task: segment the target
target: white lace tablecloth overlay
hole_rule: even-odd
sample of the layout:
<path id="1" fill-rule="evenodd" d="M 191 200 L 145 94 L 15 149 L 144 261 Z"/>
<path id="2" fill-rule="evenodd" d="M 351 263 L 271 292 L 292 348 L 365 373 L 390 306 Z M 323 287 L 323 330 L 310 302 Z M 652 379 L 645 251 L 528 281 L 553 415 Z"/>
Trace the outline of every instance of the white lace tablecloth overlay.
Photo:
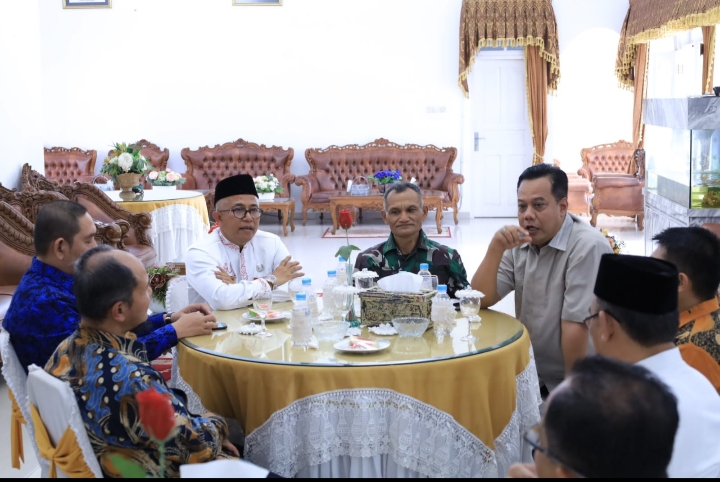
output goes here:
<path id="1" fill-rule="evenodd" d="M 179 259 L 183 259 L 189 247 L 193 244 L 202 240 L 209 230 L 202 217 L 194 207 L 183 204 L 172 204 L 149 212 L 152 217 L 152 224 L 148 232 L 150 238 L 157 253 L 157 264 L 162 265 Z"/>
<path id="2" fill-rule="evenodd" d="M 244 457 L 253 463 L 285 477 L 368 477 L 372 476 L 431 477 L 504 477 L 511 464 L 527 460 L 529 452 L 523 441 L 524 432 L 539 422 L 541 400 L 535 362 L 531 347 L 530 361 L 524 371 L 516 377 L 517 395 L 516 408 L 507 426 L 495 442 L 495 452 L 487 447 L 482 441 L 456 422 L 452 416 L 422 402 L 391 390 L 377 389 L 338 390 L 304 398 L 277 412 L 259 428 L 246 437 Z"/>

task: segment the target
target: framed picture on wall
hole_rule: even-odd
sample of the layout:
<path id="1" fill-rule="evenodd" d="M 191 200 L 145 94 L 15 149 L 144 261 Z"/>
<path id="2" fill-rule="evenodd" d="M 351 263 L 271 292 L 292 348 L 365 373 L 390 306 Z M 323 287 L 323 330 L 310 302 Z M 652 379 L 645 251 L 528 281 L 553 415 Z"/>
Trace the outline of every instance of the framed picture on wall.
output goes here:
<path id="1" fill-rule="evenodd" d="M 282 0 L 233 0 L 233 5 L 257 5 L 278 6 L 282 6 Z"/>
<path id="2" fill-rule="evenodd" d="M 67 9 L 78 8 L 111 8 L 112 4 L 112 0 L 63 0 L 63 8 Z"/>

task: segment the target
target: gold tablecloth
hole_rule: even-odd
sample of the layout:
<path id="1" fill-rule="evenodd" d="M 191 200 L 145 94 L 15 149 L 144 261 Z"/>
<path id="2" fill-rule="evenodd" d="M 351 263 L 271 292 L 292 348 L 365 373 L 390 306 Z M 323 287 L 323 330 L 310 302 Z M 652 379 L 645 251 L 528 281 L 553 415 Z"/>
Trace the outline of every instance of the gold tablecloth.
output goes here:
<path id="1" fill-rule="evenodd" d="M 495 441 L 508 425 L 516 407 L 516 378 L 527 368 L 530 361 L 530 340 L 527 332 L 518 321 L 508 315 L 488 310 L 481 310 L 482 326 L 473 325 L 473 333 L 480 339 L 472 345 L 458 340 L 467 332 L 467 322 L 461 319 L 452 334 L 439 345 L 430 329 L 423 338 L 429 350 L 417 357 L 400 354 L 392 346 L 383 352 L 371 355 L 333 353 L 330 359 L 323 341 L 319 350 L 291 347 L 286 323 L 267 324 L 275 336 L 265 340 L 236 333 L 237 329 L 246 322 L 241 315 L 245 310 L 216 313 L 219 320 L 228 324 L 228 332 L 183 340 L 178 346 L 178 363 L 182 377 L 199 396 L 206 408 L 221 415 L 239 420 L 246 434 L 250 434 L 268 420 L 274 413 L 305 397 L 338 390 L 371 388 L 392 390 L 420 401 L 448 414 L 491 449 L 495 447 Z M 384 337 L 399 347 L 405 342 L 396 337 Z M 373 337 L 364 328 L 363 336 Z"/>

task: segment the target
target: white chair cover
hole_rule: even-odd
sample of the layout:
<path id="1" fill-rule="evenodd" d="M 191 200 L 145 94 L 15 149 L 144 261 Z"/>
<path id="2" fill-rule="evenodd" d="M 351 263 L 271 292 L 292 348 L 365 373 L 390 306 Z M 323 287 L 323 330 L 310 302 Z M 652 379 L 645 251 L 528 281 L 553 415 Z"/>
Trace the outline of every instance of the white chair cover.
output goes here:
<path id="1" fill-rule="evenodd" d="M 244 460 L 218 460 L 200 464 L 186 464 L 180 466 L 180 478 L 195 478 L 199 479 L 212 478 L 228 478 L 232 479 L 259 478 L 266 478 L 269 473 L 269 471 Z"/>
<path id="2" fill-rule="evenodd" d="M 25 426 L 28 432 L 34 452 L 43 469 L 46 468 L 39 456 L 38 449 L 35 440 L 34 427 L 31 415 L 27 391 L 27 376 L 18 358 L 10 340 L 9 333 L 4 330 L 0 329 L 0 355 L 3 361 L 2 365 L 0 369 L 8 385 L 10 391 L 14 397 L 26 422 Z"/>
<path id="3" fill-rule="evenodd" d="M 29 402 L 36 406 L 53 444 L 57 444 L 69 425 L 74 432 L 86 463 L 96 478 L 103 478 L 102 471 L 90 443 L 75 396 L 69 384 L 54 377 L 35 365 L 30 365 L 29 370 L 27 389 Z M 68 478 L 65 474 L 58 468 L 58 478 Z M 49 468 L 49 461 L 44 462 Z M 42 477 L 47 477 L 45 470 Z"/>
<path id="4" fill-rule="evenodd" d="M 166 295 L 166 303 L 167 311 L 172 312 L 179 311 L 184 308 L 189 304 L 188 299 L 188 285 L 185 275 L 172 278 L 169 282 L 168 289 Z"/>

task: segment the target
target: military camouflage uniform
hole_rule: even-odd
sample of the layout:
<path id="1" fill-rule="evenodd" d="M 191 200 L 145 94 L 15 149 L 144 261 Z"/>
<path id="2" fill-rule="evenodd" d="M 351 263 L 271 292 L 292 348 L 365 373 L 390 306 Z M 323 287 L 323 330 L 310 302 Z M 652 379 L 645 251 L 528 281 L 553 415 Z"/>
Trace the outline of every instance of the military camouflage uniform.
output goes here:
<path id="1" fill-rule="evenodd" d="M 421 263 L 428 263 L 430 272 L 438 277 L 438 284 L 447 284 L 449 296 L 454 297 L 455 292 L 468 286 L 467 274 L 459 254 L 456 250 L 430 240 L 421 229 L 417 245 L 411 254 L 401 255 L 396 245 L 392 233 L 387 240 L 360 253 L 355 263 L 355 268 L 359 270 L 366 268 L 377 273 L 381 278 L 405 271 L 415 273 L 419 272 Z"/>

